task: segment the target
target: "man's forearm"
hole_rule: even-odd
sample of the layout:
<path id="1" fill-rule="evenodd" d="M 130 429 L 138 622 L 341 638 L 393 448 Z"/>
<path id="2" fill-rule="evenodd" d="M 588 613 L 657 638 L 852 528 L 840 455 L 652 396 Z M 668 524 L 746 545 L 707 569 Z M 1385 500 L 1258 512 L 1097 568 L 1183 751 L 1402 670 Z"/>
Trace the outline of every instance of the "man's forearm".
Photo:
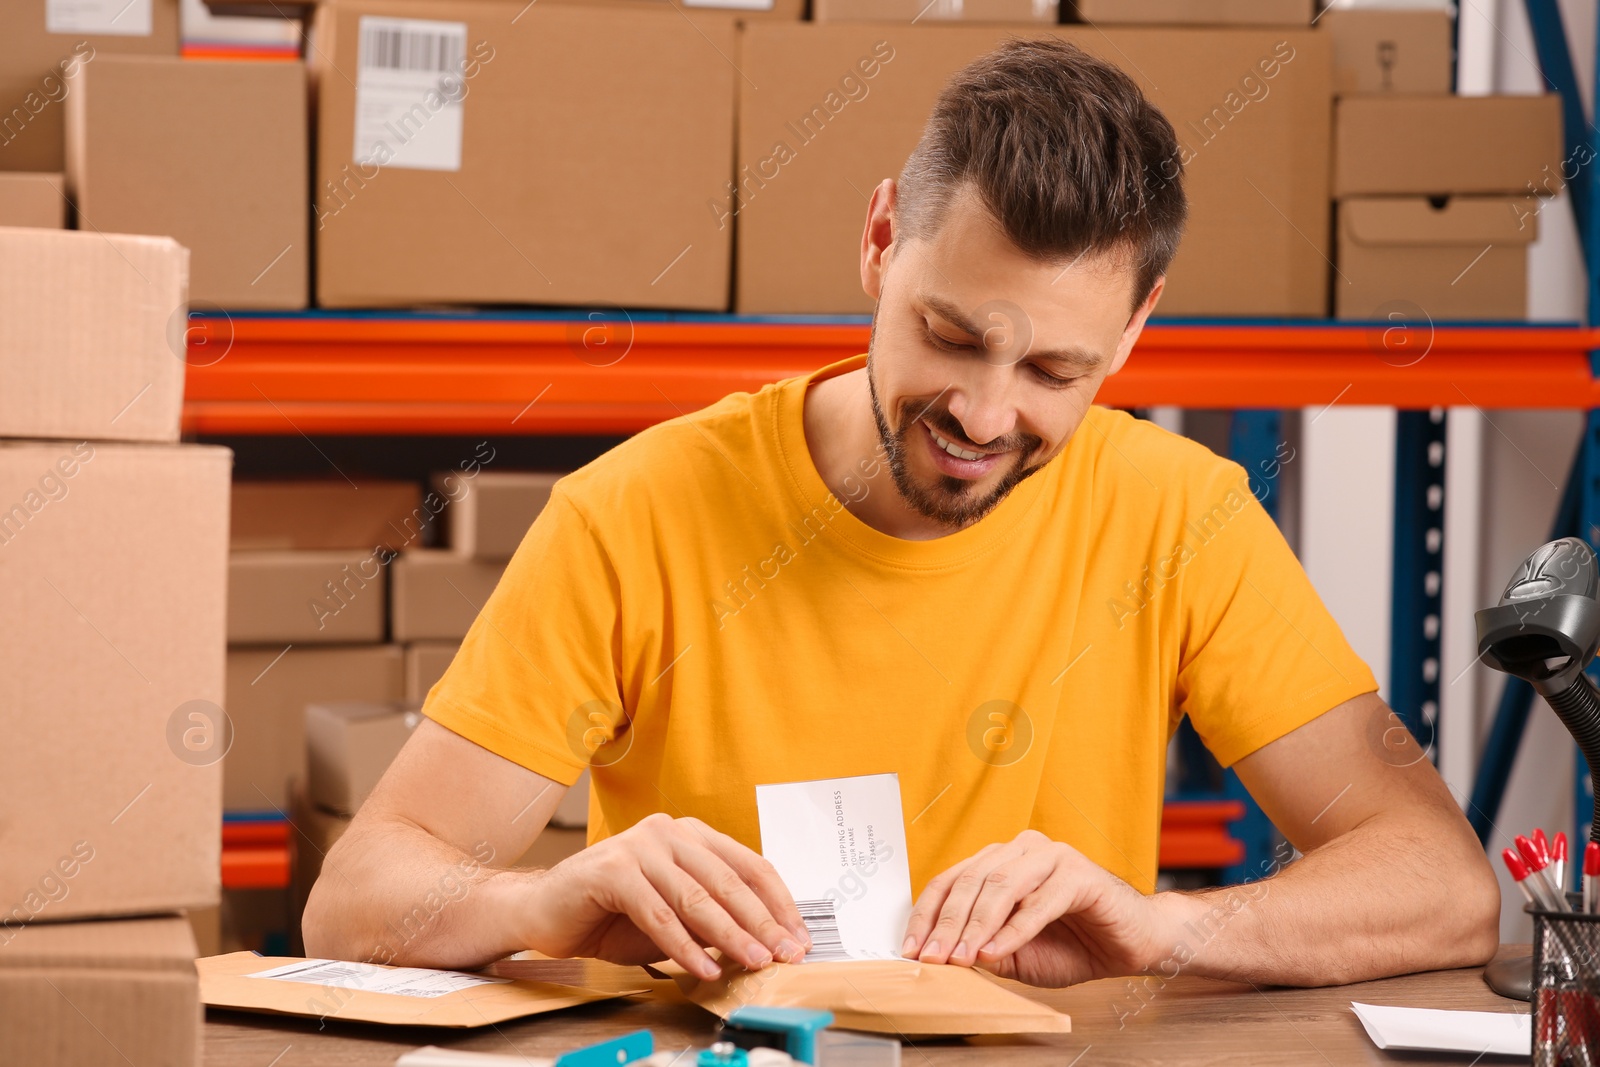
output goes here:
<path id="1" fill-rule="evenodd" d="M 527 947 L 521 940 L 521 921 L 531 885 L 543 872 L 496 870 L 493 849 L 485 843 L 466 854 L 415 826 L 387 820 L 353 828 L 329 851 L 305 909 L 303 932 L 307 954 L 375 963 L 460 969 L 477 967 Z"/>
<path id="2" fill-rule="evenodd" d="M 1437 822 L 1397 813 L 1380 815 L 1288 865 L 1288 849 L 1268 867 L 1271 877 L 1244 886 L 1160 895 L 1169 918 L 1170 955 L 1153 963 L 1151 973 L 1184 973 L 1256 983 L 1311 986 L 1347 983 L 1400 973 L 1483 964 L 1491 957 L 1498 943 L 1499 890 L 1491 869 L 1463 826 L 1440 827 Z"/>

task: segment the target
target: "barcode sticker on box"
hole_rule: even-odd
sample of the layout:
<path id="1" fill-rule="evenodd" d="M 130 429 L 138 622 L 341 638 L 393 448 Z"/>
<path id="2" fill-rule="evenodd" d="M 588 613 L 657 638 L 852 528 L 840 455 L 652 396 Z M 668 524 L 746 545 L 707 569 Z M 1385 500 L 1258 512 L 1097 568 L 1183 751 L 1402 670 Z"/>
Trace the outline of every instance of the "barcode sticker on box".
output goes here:
<path id="1" fill-rule="evenodd" d="M 460 171 L 464 123 L 466 24 L 460 22 L 364 16 L 359 19 L 359 50 L 355 110 L 353 159 L 364 166 L 449 171 Z"/>
<path id="2" fill-rule="evenodd" d="M 116 36 L 150 36 L 153 32 L 153 0 L 46 0 L 46 32 L 56 34 L 92 34 Z"/>
<path id="3" fill-rule="evenodd" d="M 306 959 L 284 966 L 250 974 L 246 977 L 298 982 L 369 992 L 414 997 L 432 998 L 485 984 L 504 983 L 510 980 L 452 971 L 405 967 L 383 967 L 371 964 L 321 959 Z"/>

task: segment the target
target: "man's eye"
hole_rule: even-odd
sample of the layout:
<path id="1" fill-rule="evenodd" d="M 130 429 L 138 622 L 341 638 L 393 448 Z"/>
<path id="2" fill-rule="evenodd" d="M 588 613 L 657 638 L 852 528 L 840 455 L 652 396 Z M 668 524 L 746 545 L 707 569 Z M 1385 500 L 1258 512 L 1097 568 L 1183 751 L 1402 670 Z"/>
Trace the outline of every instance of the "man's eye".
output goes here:
<path id="1" fill-rule="evenodd" d="M 970 346 L 959 344 L 949 341 L 935 333 L 930 326 L 925 324 L 924 329 L 925 338 L 932 347 L 945 351 L 959 351 L 968 349 Z"/>
<path id="2" fill-rule="evenodd" d="M 1032 367 L 1037 377 L 1049 388 L 1064 388 L 1073 384 L 1078 380 L 1074 378 L 1061 378 L 1046 371 L 1035 363 Z"/>

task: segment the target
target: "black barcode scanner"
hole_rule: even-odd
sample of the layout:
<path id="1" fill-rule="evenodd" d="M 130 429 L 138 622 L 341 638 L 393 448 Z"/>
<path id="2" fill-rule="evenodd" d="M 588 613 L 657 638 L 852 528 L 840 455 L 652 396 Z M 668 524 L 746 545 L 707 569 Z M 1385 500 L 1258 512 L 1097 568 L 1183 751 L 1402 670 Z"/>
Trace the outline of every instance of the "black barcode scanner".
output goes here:
<path id="1" fill-rule="evenodd" d="M 1479 654 L 1491 667 L 1527 681 L 1544 698 L 1573 736 L 1592 771 L 1600 766 L 1600 692 L 1583 672 L 1600 648 L 1600 570 L 1594 552 L 1582 540 L 1568 537 L 1549 542 L 1527 557 L 1507 586 L 1498 605 L 1476 612 Z M 1589 839 L 1600 842 L 1600 808 L 1598 804 Z"/>
<path id="2" fill-rule="evenodd" d="M 1583 672 L 1600 647 L 1600 570 L 1594 553 L 1583 540 L 1568 537 L 1546 543 L 1525 560 L 1507 586 L 1498 605 L 1475 612 L 1479 654 L 1491 667 L 1527 681 L 1548 703 L 1573 736 L 1593 773 L 1600 768 L 1600 692 Z M 1485 969 L 1484 980 L 1500 995 L 1526 1001 L 1531 997 L 1531 957 L 1493 960 Z M 1590 840 L 1600 841 L 1600 807 L 1590 829 Z"/>

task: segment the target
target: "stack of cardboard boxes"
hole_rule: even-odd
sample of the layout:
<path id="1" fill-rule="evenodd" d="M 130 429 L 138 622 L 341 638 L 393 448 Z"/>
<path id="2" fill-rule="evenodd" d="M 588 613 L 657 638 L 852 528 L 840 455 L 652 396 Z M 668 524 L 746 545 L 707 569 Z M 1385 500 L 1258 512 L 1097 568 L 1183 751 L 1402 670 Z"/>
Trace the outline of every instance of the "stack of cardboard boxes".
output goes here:
<path id="1" fill-rule="evenodd" d="M 1072 42 L 1126 71 L 1162 109 L 1174 126 L 1192 208 L 1187 232 L 1171 271 L 1160 309 L 1170 315 L 1324 315 L 1330 249 L 1327 186 L 1332 59 L 1327 35 L 1310 27 L 1310 3 L 1258 3 L 1253 17 L 1235 20 L 1223 4 L 1144 4 L 1117 2 L 1085 5 L 1096 26 L 1037 27 L 1037 32 Z M 737 236 L 735 310 L 750 313 L 870 313 L 874 302 L 862 291 L 857 257 L 870 194 L 884 178 L 898 176 L 942 87 L 953 73 L 1017 32 L 1016 26 L 921 19 L 915 25 L 842 21 L 747 26 L 742 42 L 737 172 L 711 206 Z M 1148 6 L 1173 24 L 1150 26 Z"/>
<path id="2" fill-rule="evenodd" d="M 236 735 L 224 767 L 224 803 L 231 820 L 288 819 L 288 875 L 286 885 L 224 891 L 220 949 L 257 948 L 280 932 L 292 949 L 299 950 L 299 915 L 326 853 L 419 721 L 418 707 L 445 668 L 547 497 L 557 475 L 490 471 L 474 460 L 436 478 L 426 493 L 417 483 L 343 480 L 239 482 L 234 493 L 228 622 L 227 705 Z M 550 863 L 583 846 L 582 830 L 546 834 L 531 855 Z M 569 793 L 560 822 L 585 825 L 587 784 Z M 421 547 L 443 538 L 449 548 Z"/>
<path id="3" fill-rule="evenodd" d="M 1363 316 L 1398 298 L 1430 307 L 1435 316 L 1520 314 L 1513 295 L 1541 196 L 1564 182 L 1561 161 L 1534 144 L 1549 131 L 1554 101 L 1492 110 L 1421 102 L 1451 92 L 1451 16 L 1443 9 L 1333 9 L 1318 17 L 1310 0 L 812 0 L 773 0 L 569 0 L 533 5 L 507 0 L 327 0 L 320 4 L 218 3 L 214 8 L 310 16 L 317 45 L 300 64 L 177 60 L 176 0 L 137 0 L 111 26 L 95 4 L 22 0 L 0 13 L 0 69 L 14 69 L 12 112 L 0 115 L 0 171 L 33 172 L 0 178 L 0 220 L 53 225 L 72 214 L 79 228 L 174 235 L 194 252 L 192 299 L 204 308 L 304 308 L 314 258 L 316 303 L 331 308 L 509 304 L 847 315 L 873 310 L 860 285 L 856 253 L 872 188 L 898 173 L 947 77 L 1018 30 L 1065 38 L 1125 69 L 1173 121 L 1193 210 L 1159 310 L 1166 316 L 1327 316 Z M 1434 291 L 1418 287 L 1467 252 L 1472 271 Z M 1333 94 L 1343 96 L 1339 161 L 1331 168 Z M 607 78 L 593 78 L 594 41 L 604 41 Z M 1481 197 L 1530 198 L 1517 212 Z M 1328 205 L 1342 202 L 1336 232 Z"/>
<path id="4" fill-rule="evenodd" d="M 79 230 L 172 236 L 191 251 L 191 303 L 198 308 L 301 309 L 309 303 L 308 113 L 306 72 L 300 62 L 221 62 L 180 60 L 179 0 L 135 0 L 125 3 L 85 3 L 78 0 L 15 0 L 0 11 L 0 225 L 63 226 L 72 215 Z"/>
<path id="5" fill-rule="evenodd" d="M 185 362 L 169 340 L 185 320 L 189 253 L 170 238 L 0 228 L 0 585 L 7 593 L 0 633 L 0 699 L 7 740 L 0 753 L 0 899 L 0 1046 L 7 1060 L 36 1065 L 197 1064 L 200 1019 L 193 933 L 182 912 L 216 905 L 219 887 L 220 760 L 229 740 L 222 702 L 230 452 L 220 447 L 177 444 Z"/>
<path id="6" fill-rule="evenodd" d="M 1452 95 L 1452 19 L 1445 10 L 1330 10 L 1321 20 L 1334 41 L 1337 90 L 1333 195 L 1336 200 L 1337 250 L 1332 301 L 1337 317 L 1415 323 L 1455 319 L 1519 319 L 1525 316 L 1527 246 L 1537 237 L 1540 205 L 1560 188 L 1561 116 L 1558 96 L 1464 97 Z"/>

